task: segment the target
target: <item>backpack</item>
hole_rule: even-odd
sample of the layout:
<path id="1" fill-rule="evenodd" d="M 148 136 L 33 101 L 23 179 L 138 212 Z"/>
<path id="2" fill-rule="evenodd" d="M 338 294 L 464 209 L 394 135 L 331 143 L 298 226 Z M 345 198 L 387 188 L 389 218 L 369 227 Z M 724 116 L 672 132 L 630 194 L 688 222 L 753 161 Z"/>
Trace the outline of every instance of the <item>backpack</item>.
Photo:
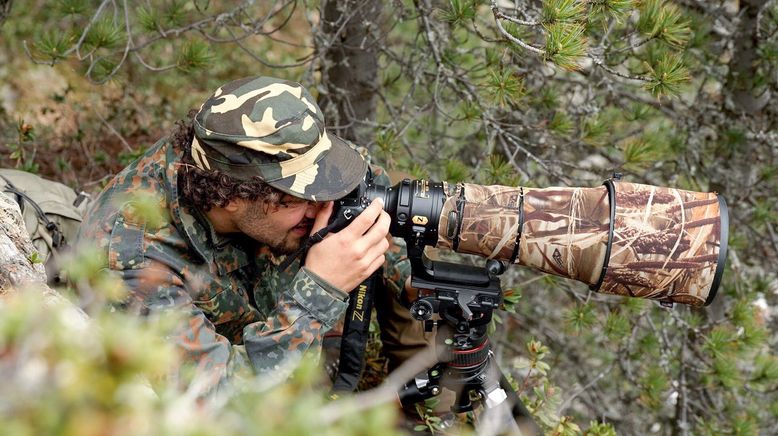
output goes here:
<path id="1" fill-rule="evenodd" d="M 81 221 L 91 199 L 88 194 L 76 191 L 63 184 L 42 178 L 34 174 L 12 169 L 0 169 L 0 190 L 16 200 L 19 205 L 28 234 L 45 267 L 49 285 L 53 286 L 65 283 L 66 279 L 64 273 L 59 267 L 59 257 L 67 250 L 68 242 L 75 239 Z"/>

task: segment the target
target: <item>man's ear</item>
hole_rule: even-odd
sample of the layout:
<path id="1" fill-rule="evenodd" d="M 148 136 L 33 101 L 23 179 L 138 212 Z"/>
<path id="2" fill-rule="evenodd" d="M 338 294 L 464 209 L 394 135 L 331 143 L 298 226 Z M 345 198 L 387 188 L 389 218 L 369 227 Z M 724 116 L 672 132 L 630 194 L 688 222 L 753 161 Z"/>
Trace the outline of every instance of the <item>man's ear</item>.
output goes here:
<path id="1" fill-rule="evenodd" d="M 223 208 L 225 211 L 230 213 L 234 213 L 238 211 L 244 206 L 243 202 L 239 199 L 234 199 L 236 200 L 232 200 L 226 204 Z"/>

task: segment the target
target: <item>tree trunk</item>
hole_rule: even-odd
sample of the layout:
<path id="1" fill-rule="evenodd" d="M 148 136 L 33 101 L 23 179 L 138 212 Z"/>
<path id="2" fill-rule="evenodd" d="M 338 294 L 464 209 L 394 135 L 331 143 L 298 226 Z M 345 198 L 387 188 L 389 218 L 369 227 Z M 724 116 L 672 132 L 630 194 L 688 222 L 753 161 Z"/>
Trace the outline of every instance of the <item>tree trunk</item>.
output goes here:
<path id="1" fill-rule="evenodd" d="M 730 63 L 730 73 L 727 79 L 727 87 L 731 93 L 733 106 L 732 111 L 754 115 L 760 113 L 770 100 L 770 88 L 759 84 L 759 81 L 755 80 L 760 62 L 758 50 L 759 46 L 758 31 L 759 21 L 759 12 L 768 0 L 742 0 L 739 13 L 737 32 L 734 40 L 733 57 Z"/>
<path id="2" fill-rule="evenodd" d="M 10 14 L 11 8 L 13 1 L 14 0 L 0 0 L 0 26 L 1 28 L 4 22 Z"/>
<path id="3" fill-rule="evenodd" d="M 353 141 L 358 145 L 368 145 L 372 139 L 373 133 L 371 124 L 375 120 L 377 80 L 378 69 L 377 60 L 382 2 L 378 0 L 327 0 L 322 2 L 321 10 L 322 18 L 322 33 L 316 37 L 317 49 L 322 56 L 320 67 L 321 81 L 319 103 L 323 110 L 330 130 L 338 136 Z"/>

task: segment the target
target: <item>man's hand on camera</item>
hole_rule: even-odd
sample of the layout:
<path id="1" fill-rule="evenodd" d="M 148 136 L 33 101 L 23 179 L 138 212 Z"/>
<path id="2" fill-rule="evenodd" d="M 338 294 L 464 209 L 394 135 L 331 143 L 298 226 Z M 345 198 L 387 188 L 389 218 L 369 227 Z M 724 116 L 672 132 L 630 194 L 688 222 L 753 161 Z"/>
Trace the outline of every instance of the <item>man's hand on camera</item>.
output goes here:
<path id="1" fill-rule="evenodd" d="M 339 232 L 330 234 L 309 249 L 304 266 L 334 286 L 346 292 L 350 292 L 382 265 L 386 259 L 384 254 L 389 247 L 387 236 L 390 225 L 390 217 L 383 209 L 383 201 L 376 199 L 346 227 Z M 313 234 L 326 226 L 333 209 L 333 203 L 329 202 L 317 215 L 312 229 Z"/>

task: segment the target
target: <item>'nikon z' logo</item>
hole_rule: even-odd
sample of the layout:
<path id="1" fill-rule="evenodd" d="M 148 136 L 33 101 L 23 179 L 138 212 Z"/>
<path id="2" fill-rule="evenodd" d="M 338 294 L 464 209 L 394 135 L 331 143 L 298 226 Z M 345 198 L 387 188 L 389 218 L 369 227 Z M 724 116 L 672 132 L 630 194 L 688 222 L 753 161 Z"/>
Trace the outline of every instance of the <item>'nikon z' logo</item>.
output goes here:
<path id="1" fill-rule="evenodd" d="M 367 289 L 366 285 L 363 284 L 359 286 L 355 308 L 355 309 L 352 315 L 352 321 L 357 320 L 361 322 L 364 320 L 364 301 Z"/>

